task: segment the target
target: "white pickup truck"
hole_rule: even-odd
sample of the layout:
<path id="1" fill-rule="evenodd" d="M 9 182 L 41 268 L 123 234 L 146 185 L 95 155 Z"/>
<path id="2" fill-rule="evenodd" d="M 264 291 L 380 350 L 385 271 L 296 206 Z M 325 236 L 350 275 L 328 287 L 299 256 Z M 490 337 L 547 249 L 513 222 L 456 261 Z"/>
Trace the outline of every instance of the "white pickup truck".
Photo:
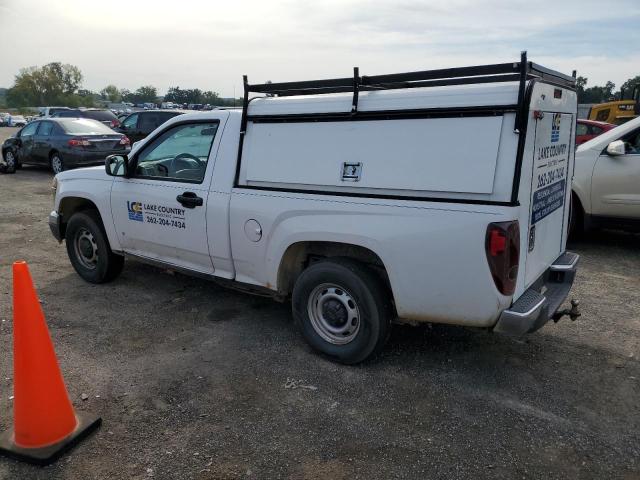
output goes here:
<path id="1" fill-rule="evenodd" d="M 558 311 L 574 281 L 578 256 L 565 250 L 574 158 L 576 101 L 574 78 L 528 62 L 524 53 L 520 62 L 376 76 L 359 76 L 328 80 L 250 85 L 245 78 L 244 108 L 183 115 L 166 122 L 124 156 L 109 156 L 105 166 L 64 172 L 55 176 L 55 207 L 48 220 L 56 239 L 65 240 L 70 261 L 80 276 L 94 284 L 114 279 L 121 272 L 125 256 L 212 279 L 226 279 L 253 292 L 266 292 L 281 300 L 291 298 L 294 317 L 311 346 L 343 363 L 357 363 L 382 349 L 393 321 L 434 322 L 485 328 L 516 335 L 535 331 L 551 319 L 578 315 L 577 309 Z"/>

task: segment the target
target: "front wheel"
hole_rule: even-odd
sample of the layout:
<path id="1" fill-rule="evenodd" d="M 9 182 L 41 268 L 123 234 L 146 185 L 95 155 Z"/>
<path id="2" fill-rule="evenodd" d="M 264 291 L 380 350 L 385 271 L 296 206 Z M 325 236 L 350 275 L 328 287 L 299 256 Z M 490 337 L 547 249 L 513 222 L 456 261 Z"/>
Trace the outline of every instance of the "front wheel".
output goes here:
<path id="1" fill-rule="evenodd" d="M 4 169 L 4 173 L 15 173 L 17 166 L 17 159 L 14 152 L 12 150 L 8 150 L 5 152 L 4 159 L 5 165 Z"/>
<path id="2" fill-rule="evenodd" d="M 68 256 L 76 272 L 85 280 L 91 283 L 105 283 L 114 279 L 121 273 L 124 263 L 124 257 L 113 253 L 110 248 L 100 217 L 95 211 L 86 211 L 73 214 L 66 226 L 65 239 Z"/>
<path id="3" fill-rule="evenodd" d="M 336 258 L 315 263 L 302 272 L 295 284 L 292 297 L 293 315 L 306 341 L 315 349 L 345 364 L 357 364 L 377 354 L 383 347 L 390 333 L 391 319 L 391 306 L 389 296 L 381 281 L 366 267 L 357 262 L 347 259 Z"/>

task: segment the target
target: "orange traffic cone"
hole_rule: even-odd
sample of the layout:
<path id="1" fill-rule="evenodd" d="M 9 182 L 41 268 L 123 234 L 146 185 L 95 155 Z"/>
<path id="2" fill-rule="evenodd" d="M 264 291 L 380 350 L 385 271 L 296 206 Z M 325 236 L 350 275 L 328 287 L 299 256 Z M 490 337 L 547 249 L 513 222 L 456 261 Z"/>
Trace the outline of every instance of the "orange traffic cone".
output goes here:
<path id="1" fill-rule="evenodd" d="M 0 437 L 0 454 L 40 465 L 45 465 L 51 463 L 101 424 L 101 418 L 86 418 L 75 414 L 62 377 L 42 310 L 26 262 L 18 261 L 13 264 L 14 354 L 14 430 L 6 432 Z"/>

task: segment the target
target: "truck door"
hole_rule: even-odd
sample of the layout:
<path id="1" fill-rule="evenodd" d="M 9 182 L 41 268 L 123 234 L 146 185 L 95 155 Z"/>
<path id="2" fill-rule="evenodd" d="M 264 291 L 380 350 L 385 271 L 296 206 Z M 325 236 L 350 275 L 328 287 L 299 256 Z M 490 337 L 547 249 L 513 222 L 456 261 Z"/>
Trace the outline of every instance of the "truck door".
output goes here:
<path id="1" fill-rule="evenodd" d="M 626 218 L 640 218 L 640 129 L 636 129 L 620 139 L 625 142 L 625 155 L 610 156 L 605 151 L 598 157 L 593 171 L 591 200 L 592 204 L 592 215 Z"/>
<path id="2" fill-rule="evenodd" d="M 208 247 L 206 224 L 206 214 L 209 184 L 223 123 L 229 112 L 220 112 L 218 120 L 189 120 L 174 124 L 160 132 L 130 159 L 132 169 L 131 178 L 115 177 L 111 194 L 111 207 L 114 224 L 122 247 L 128 253 L 206 274 L 213 274 L 213 266 Z"/>
<path id="3" fill-rule="evenodd" d="M 528 250 L 525 271 L 525 284 L 529 285 L 539 277 L 562 253 L 566 239 L 566 218 L 568 207 L 566 199 L 568 178 L 572 176 L 573 166 L 570 161 L 573 157 L 573 115 L 564 113 L 548 112 L 541 112 L 542 118 L 537 118 L 536 124 L 531 193 L 527 246 Z"/>

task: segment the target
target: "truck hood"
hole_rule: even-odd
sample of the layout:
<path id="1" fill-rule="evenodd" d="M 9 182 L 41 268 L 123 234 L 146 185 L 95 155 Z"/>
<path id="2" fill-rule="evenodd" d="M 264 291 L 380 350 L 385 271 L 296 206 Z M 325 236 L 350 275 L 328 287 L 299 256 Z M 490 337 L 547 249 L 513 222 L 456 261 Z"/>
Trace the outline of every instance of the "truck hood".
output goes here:
<path id="1" fill-rule="evenodd" d="M 95 166 L 91 167 L 79 168 L 65 171 L 56 175 L 56 180 L 61 181 L 76 179 L 84 179 L 107 180 L 110 178 L 106 173 L 104 166 Z"/>

